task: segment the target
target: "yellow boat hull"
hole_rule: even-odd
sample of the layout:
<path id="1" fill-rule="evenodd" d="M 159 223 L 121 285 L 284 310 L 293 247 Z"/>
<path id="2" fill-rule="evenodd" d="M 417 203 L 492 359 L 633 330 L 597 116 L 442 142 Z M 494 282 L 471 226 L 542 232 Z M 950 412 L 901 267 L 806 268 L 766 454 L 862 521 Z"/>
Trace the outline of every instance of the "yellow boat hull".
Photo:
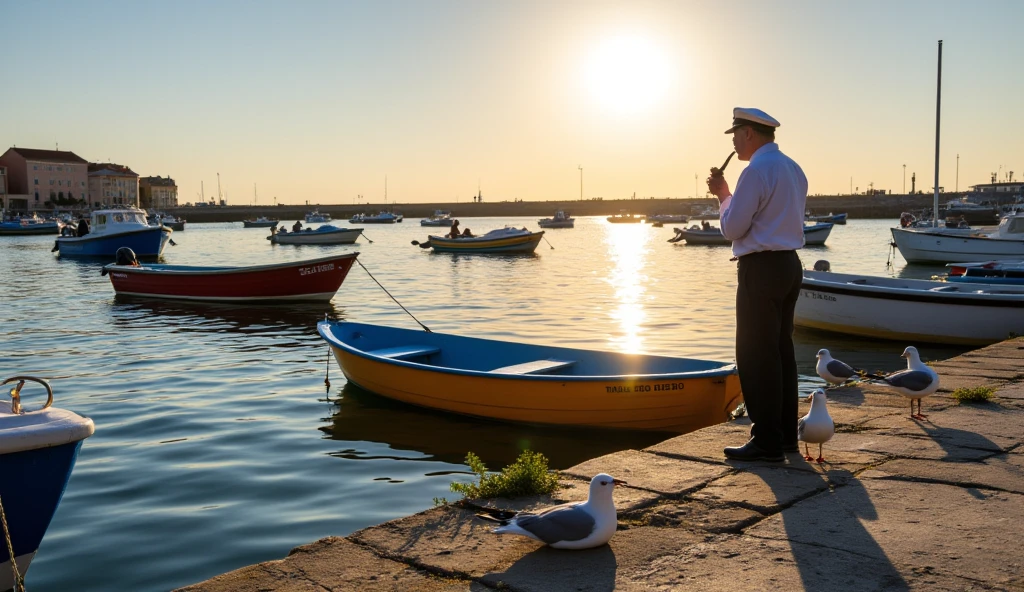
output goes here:
<path id="1" fill-rule="evenodd" d="M 727 421 L 730 413 L 743 400 L 737 374 L 667 380 L 641 376 L 596 377 L 592 380 L 525 380 L 512 376 L 474 376 L 393 364 L 354 354 L 332 345 L 334 355 L 347 379 L 364 389 L 392 399 L 419 406 L 467 415 L 508 421 L 568 426 L 655 430 L 683 433 Z"/>

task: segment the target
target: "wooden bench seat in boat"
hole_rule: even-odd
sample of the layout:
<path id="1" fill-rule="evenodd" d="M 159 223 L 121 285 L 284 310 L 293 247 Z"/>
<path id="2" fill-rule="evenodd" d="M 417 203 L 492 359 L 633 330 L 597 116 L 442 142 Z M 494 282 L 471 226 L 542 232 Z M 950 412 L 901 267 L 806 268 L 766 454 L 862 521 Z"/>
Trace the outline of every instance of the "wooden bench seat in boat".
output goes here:
<path id="1" fill-rule="evenodd" d="M 573 360 L 560 360 L 546 359 L 522 363 L 498 368 L 490 371 L 491 373 L 500 374 L 536 374 L 552 372 L 571 366 L 576 362 Z"/>
<path id="2" fill-rule="evenodd" d="M 365 351 L 365 353 L 391 359 L 404 360 L 440 353 L 440 348 L 434 346 L 420 345 L 408 345 L 406 346 L 399 346 Z"/>

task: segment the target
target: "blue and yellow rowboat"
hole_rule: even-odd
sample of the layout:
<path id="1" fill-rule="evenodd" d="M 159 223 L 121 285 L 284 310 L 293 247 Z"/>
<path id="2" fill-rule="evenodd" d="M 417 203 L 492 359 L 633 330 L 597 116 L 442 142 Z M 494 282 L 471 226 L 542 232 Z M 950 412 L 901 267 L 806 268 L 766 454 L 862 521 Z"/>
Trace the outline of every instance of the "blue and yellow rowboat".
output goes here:
<path id="1" fill-rule="evenodd" d="M 725 421 L 742 399 L 735 365 L 716 361 L 648 355 L 626 354 L 525 344 L 347 322 L 320 321 L 318 331 L 329 344 L 346 378 L 361 388 L 403 402 L 445 411 L 500 420 L 545 424 L 687 432 Z"/>
<path id="2" fill-rule="evenodd" d="M 431 248 L 436 252 L 469 253 L 527 253 L 535 251 L 545 231 L 531 232 L 526 229 L 503 228 L 490 231 L 482 236 L 451 238 L 431 235 L 426 243 L 412 242 L 424 248 Z"/>

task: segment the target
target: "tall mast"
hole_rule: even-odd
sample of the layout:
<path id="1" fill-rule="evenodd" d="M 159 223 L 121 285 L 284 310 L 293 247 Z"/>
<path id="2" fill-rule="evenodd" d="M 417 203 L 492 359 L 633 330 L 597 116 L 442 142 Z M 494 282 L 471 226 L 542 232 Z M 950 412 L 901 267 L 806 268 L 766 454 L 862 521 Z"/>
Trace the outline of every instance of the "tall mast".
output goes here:
<path id="1" fill-rule="evenodd" d="M 254 205 L 258 205 L 258 197 L 256 187 L 256 183 L 254 183 Z"/>
<path id="2" fill-rule="evenodd" d="M 221 199 L 222 201 L 221 191 L 221 187 L 219 173 L 218 171 L 217 175 L 218 183 L 218 200 L 216 205 L 220 205 Z"/>
<path id="3" fill-rule="evenodd" d="M 939 209 L 939 166 L 940 144 L 940 124 L 941 90 L 942 58 L 942 40 L 938 40 L 938 63 L 937 86 L 936 120 L 935 139 L 935 160 L 934 183 L 933 216 L 933 227 L 938 227 Z"/>
<path id="4" fill-rule="evenodd" d="M 205 202 L 205 193 L 203 181 L 201 179 L 201 200 L 204 204 Z"/>

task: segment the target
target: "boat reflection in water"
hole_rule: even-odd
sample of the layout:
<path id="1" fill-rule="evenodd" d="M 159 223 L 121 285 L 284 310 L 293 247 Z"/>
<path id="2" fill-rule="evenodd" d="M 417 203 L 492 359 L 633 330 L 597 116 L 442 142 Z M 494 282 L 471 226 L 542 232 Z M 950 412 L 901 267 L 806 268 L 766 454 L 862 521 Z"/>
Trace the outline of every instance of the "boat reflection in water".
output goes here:
<path id="1" fill-rule="evenodd" d="M 298 337 L 305 341 L 314 341 L 318 338 L 315 325 L 326 316 L 332 318 L 344 318 L 342 311 L 329 302 L 290 303 L 286 306 L 274 305 L 253 305 L 222 303 L 158 300 L 117 295 L 110 304 L 110 313 L 116 326 L 138 328 L 160 322 L 167 330 L 176 333 L 243 333 L 247 335 L 282 336 Z"/>
<path id="2" fill-rule="evenodd" d="M 394 459 L 422 460 L 426 458 L 459 465 L 464 463 L 467 452 L 476 453 L 493 471 L 508 466 L 525 449 L 542 453 L 549 459 L 551 468 L 565 469 L 589 459 L 626 449 L 642 449 L 678 434 L 661 432 L 570 428 L 509 423 L 440 412 L 403 403 L 373 394 L 347 382 L 341 390 L 341 397 L 333 400 L 338 409 L 321 429 L 330 439 L 349 442 L 379 442 L 390 446 L 395 452 Z M 353 460 L 374 460 L 382 457 L 368 455 L 356 449 L 342 449 L 332 455 Z M 416 455 L 403 454 L 403 450 L 420 454 Z"/>

